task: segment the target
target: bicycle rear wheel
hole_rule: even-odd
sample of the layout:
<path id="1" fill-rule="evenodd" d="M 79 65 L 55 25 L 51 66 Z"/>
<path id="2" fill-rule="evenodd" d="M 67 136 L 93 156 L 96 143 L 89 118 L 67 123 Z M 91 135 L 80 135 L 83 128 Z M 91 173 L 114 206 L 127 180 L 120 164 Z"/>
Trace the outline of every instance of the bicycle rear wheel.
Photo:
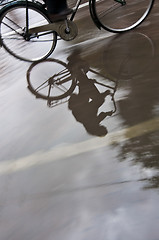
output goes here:
<path id="1" fill-rule="evenodd" d="M 148 15 L 153 5 L 154 1 L 155 0 L 92 0 L 92 6 L 91 13 L 93 18 L 95 22 L 98 26 L 103 28 L 106 30 L 113 32 L 124 32 L 132 29 L 136 27 L 144 21 L 144 20 Z"/>
<path id="2" fill-rule="evenodd" d="M 67 64 L 59 60 L 55 59 L 47 59 L 45 60 L 37 63 L 33 63 L 30 67 L 27 72 L 27 75 L 28 89 L 38 98 L 44 99 L 49 101 L 58 100 L 68 97 L 74 90 L 76 86 L 77 85 L 76 80 L 72 75 L 71 70 L 68 69 Z"/>
<path id="3" fill-rule="evenodd" d="M 54 32 L 48 33 L 50 34 L 42 33 L 31 35 L 28 40 L 26 37 L 26 4 L 23 0 L 23 2 L 15 2 L 8 6 L 3 8 L 0 14 L 0 36 L 1 44 L 10 54 L 19 59 L 32 62 L 42 60 L 48 57 L 53 51 L 56 45 L 57 39 L 57 34 Z M 49 20 L 45 14 L 45 10 L 41 9 L 43 8 L 34 3 L 28 2 L 28 22 L 30 27 L 47 24 L 49 23 Z"/>

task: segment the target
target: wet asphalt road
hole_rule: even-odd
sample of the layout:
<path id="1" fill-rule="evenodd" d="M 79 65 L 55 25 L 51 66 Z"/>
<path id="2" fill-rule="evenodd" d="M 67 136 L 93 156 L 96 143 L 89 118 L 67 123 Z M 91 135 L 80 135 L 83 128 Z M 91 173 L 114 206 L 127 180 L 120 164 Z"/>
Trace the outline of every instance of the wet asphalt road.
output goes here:
<path id="1" fill-rule="evenodd" d="M 159 197 L 158 193 L 159 179 L 159 79 L 159 6 L 157 2 L 152 12 L 144 23 L 135 30 L 125 34 L 117 35 L 98 30 L 89 17 L 84 17 L 78 20 L 79 35 L 74 41 L 70 42 L 59 41 L 55 51 L 52 55 L 50 60 L 36 66 L 18 60 L 10 56 L 2 48 L 0 52 L 0 81 L 0 122 L 1 126 L 0 139 L 0 240 L 60 240 L 64 239 L 73 240 L 121 240 L 159 240 L 159 212 L 158 207 Z M 74 92 L 64 98 L 53 101 L 36 97 L 37 92 L 29 89 L 31 82 L 42 81 L 52 73 L 57 74 L 62 66 L 72 72 L 73 79 L 78 78 L 80 84 L 75 86 Z M 95 127 L 97 123 L 97 111 L 100 117 L 102 128 Z M 106 88 L 98 83 L 106 84 Z M 88 79 L 94 79 L 93 84 Z"/>

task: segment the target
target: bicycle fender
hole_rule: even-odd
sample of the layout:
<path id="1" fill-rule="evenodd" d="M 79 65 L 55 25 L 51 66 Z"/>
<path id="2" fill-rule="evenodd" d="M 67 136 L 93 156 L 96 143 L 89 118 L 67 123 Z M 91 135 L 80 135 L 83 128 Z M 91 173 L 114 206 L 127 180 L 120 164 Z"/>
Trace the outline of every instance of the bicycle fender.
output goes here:
<path id="1" fill-rule="evenodd" d="M 101 30 L 101 25 L 96 15 L 95 10 L 95 1 L 97 0 L 89 0 L 89 9 L 91 17 L 94 23 L 97 27 L 97 28 Z"/>

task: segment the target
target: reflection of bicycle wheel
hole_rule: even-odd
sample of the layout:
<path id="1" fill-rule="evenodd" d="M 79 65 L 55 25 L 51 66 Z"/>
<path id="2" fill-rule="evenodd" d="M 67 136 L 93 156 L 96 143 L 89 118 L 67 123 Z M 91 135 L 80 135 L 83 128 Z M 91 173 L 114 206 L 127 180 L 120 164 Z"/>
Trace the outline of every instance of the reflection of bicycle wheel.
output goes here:
<path id="1" fill-rule="evenodd" d="M 113 77 L 117 78 L 128 79 L 132 77 L 138 76 L 144 73 L 148 68 L 150 66 L 154 56 L 154 48 L 152 40 L 144 34 L 138 33 L 132 32 L 134 33 L 126 33 L 116 37 L 113 39 L 104 52 L 104 66 L 105 66 L 108 73 Z"/>
<path id="2" fill-rule="evenodd" d="M 30 67 L 27 72 L 27 77 L 28 87 L 31 92 L 39 98 L 50 100 L 58 100 L 64 98 L 68 96 L 72 93 L 76 86 L 76 80 L 72 77 L 71 73 L 67 67 L 67 64 L 59 60 L 53 59 L 48 59 L 37 63 L 33 63 Z"/>

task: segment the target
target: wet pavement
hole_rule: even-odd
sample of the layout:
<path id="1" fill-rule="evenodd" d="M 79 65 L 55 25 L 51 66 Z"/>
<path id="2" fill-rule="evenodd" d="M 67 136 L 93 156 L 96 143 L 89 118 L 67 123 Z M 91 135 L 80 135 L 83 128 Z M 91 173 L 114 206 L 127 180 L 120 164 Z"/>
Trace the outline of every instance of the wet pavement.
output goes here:
<path id="1" fill-rule="evenodd" d="M 84 16 L 77 20 L 79 31 L 78 37 L 70 42 L 59 41 L 55 51 L 48 60 L 42 63 L 34 64 L 23 62 L 14 58 L 1 48 L 0 53 L 0 80 L 0 121 L 1 125 L 0 140 L 0 239 L 5 240 L 60 240 L 64 239 L 73 240 L 106 240 L 135 240 L 159 240 L 159 212 L 158 208 L 159 196 L 159 96 L 159 32 L 158 28 L 159 16 L 159 5 L 157 1 L 154 8 L 146 21 L 139 27 L 133 31 L 120 35 L 98 30 L 89 17 Z M 72 80 L 71 85 L 61 86 L 70 90 L 55 99 L 48 94 L 48 83 L 42 88 L 38 87 L 53 75 L 59 76 L 62 70 L 66 70 L 60 78 L 65 79 L 65 74 Z M 57 88 L 56 91 L 57 97 L 61 89 Z"/>

